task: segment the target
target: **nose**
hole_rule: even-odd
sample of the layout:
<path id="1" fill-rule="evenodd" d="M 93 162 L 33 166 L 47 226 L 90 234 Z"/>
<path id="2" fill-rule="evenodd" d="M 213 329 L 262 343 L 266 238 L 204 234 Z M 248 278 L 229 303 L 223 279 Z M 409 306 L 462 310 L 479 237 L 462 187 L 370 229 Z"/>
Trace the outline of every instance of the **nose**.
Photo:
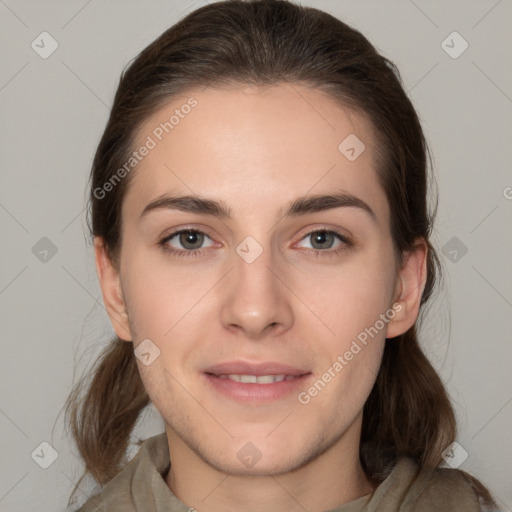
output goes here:
<path id="1" fill-rule="evenodd" d="M 270 249 L 265 249 L 254 261 L 249 262 L 234 251 L 233 258 L 233 269 L 229 273 L 223 287 L 223 296 L 220 314 L 222 323 L 225 329 L 235 332 L 240 331 L 243 336 L 252 340 L 260 340 L 265 337 L 278 335 L 289 329 L 293 323 L 293 312 L 290 300 L 293 295 L 290 289 L 286 286 L 284 273 L 279 271 Z"/>

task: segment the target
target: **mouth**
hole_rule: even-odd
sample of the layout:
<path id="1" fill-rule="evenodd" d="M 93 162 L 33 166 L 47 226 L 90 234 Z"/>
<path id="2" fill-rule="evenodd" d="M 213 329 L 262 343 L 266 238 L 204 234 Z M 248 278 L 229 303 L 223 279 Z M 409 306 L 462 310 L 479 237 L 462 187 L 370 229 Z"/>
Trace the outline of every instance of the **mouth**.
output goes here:
<path id="1" fill-rule="evenodd" d="M 313 374 L 308 370 L 273 362 L 261 363 L 252 363 L 241 361 L 237 361 L 218 364 L 204 370 L 203 373 L 210 388 L 215 392 L 236 401 L 243 402 L 269 402 L 286 398 L 295 391 L 304 386 L 306 380 Z"/>
<path id="2" fill-rule="evenodd" d="M 291 375 L 254 375 L 232 374 L 219 374 L 221 375 L 209 374 L 215 376 L 221 379 L 228 379 L 246 384 L 271 384 L 275 382 L 280 382 L 286 380 L 292 380 L 297 378 L 297 376 Z"/>

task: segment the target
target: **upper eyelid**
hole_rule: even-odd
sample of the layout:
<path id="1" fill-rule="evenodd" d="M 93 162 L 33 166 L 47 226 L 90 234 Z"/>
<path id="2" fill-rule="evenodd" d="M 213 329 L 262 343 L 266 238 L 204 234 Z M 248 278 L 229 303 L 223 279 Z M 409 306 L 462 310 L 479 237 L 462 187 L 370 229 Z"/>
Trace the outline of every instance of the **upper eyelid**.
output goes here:
<path id="1" fill-rule="evenodd" d="M 212 238 L 207 229 L 199 227 L 185 226 L 184 227 L 180 227 L 178 228 L 172 229 L 166 234 L 165 234 L 160 237 L 162 239 L 168 239 L 173 237 L 183 232 L 197 232 L 203 234 L 204 234 L 209 237 Z"/>
<path id="2" fill-rule="evenodd" d="M 192 232 L 202 234 L 206 236 L 211 240 L 214 241 L 212 237 L 205 230 L 197 228 L 193 228 L 189 227 L 191 228 L 180 228 L 176 230 L 174 230 L 167 234 L 162 237 L 161 238 L 162 241 L 168 241 L 179 235 L 184 232 Z M 196 249 L 199 250 L 201 249 Z"/>
<path id="3" fill-rule="evenodd" d="M 314 226 L 311 228 L 307 228 L 307 230 L 301 235 L 301 239 L 306 236 L 312 233 L 325 231 L 326 232 L 331 232 L 340 236 L 344 237 L 348 239 L 352 238 L 351 233 L 347 229 L 331 227 L 325 225 Z"/>

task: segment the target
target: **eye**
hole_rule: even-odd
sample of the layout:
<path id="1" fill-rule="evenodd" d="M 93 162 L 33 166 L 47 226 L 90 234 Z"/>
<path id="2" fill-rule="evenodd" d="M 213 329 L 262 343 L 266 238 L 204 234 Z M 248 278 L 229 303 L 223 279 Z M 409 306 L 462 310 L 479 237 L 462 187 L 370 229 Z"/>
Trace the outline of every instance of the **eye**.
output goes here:
<path id="1" fill-rule="evenodd" d="M 336 231 L 323 229 L 310 231 L 302 240 L 311 240 L 310 247 L 305 247 L 316 253 L 325 252 L 336 253 L 351 246 L 352 242 L 347 237 Z M 339 245 L 335 245 L 337 241 Z"/>
<path id="2" fill-rule="evenodd" d="M 166 253 L 178 256 L 192 257 L 201 255 L 204 249 L 215 245 L 209 236 L 202 231 L 195 229 L 181 229 L 168 235 L 161 240 L 159 244 Z M 324 229 L 317 229 L 306 234 L 301 240 L 311 240 L 311 247 L 304 247 L 310 252 L 318 256 L 322 253 L 326 253 L 326 255 L 333 255 L 345 250 L 353 245 L 351 240 L 337 231 Z M 206 238 L 212 242 L 207 246 L 203 246 Z"/>
<path id="3" fill-rule="evenodd" d="M 193 256 L 198 255 L 201 251 L 205 238 L 211 240 L 207 234 L 199 230 L 193 229 L 183 229 L 168 235 L 159 242 L 165 252 L 181 256 Z M 214 245 L 212 240 L 212 243 L 208 247 Z"/>

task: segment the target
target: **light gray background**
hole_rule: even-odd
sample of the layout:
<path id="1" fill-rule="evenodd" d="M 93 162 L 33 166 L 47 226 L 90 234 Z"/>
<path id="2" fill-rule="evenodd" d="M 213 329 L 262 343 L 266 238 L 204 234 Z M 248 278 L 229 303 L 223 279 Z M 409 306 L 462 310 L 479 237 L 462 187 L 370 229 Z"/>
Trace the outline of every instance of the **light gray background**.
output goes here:
<path id="1" fill-rule="evenodd" d="M 71 486 L 80 473 L 80 464 L 63 429 L 61 409 L 73 382 L 76 361 L 82 370 L 113 333 L 103 306 L 84 220 L 85 188 L 93 153 L 103 130 L 122 68 L 147 44 L 186 13 L 204 4 L 200 1 L 24 1 L 0 0 L 1 59 L 0 63 L 1 153 L 0 221 L 2 230 L 0 292 L 2 349 L 0 411 L 1 453 L 0 509 L 4 512 L 65 510 Z M 469 456 L 459 467 L 477 476 L 494 491 L 504 511 L 512 508 L 511 428 L 512 420 L 511 334 L 512 322 L 512 169 L 512 72 L 512 4 L 510 0 L 454 1 L 348 1 L 309 0 L 302 3 L 324 9 L 361 30 L 380 50 L 397 64 L 420 116 L 435 157 L 435 167 L 440 189 L 440 206 L 435 240 L 447 270 L 445 293 L 439 297 L 423 329 L 423 345 L 448 386 L 461 427 L 457 441 Z M 60 46 L 48 59 L 42 59 L 30 46 L 43 30 L 49 32 Z M 30 457 L 33 450 L 46 440 L 58 451 L 58 459 L 44 470 Z M 455 60 L 446 53 L 440 43 L 455 30 L 470 44 L 467 50 Z M 157 416 L 150 412 L 137 431 L 147 436 L 163 430 Z M 45 236 L 58 248 L 42 262 L 32 248 Z M 453 243 L 468 247 L 464 256 L 459 248 L 454 262 Z M 93 485 L 88 480 L 82 488 L 86 493 Z M 457 49 L 461 41 L 447 42 Z"/>

